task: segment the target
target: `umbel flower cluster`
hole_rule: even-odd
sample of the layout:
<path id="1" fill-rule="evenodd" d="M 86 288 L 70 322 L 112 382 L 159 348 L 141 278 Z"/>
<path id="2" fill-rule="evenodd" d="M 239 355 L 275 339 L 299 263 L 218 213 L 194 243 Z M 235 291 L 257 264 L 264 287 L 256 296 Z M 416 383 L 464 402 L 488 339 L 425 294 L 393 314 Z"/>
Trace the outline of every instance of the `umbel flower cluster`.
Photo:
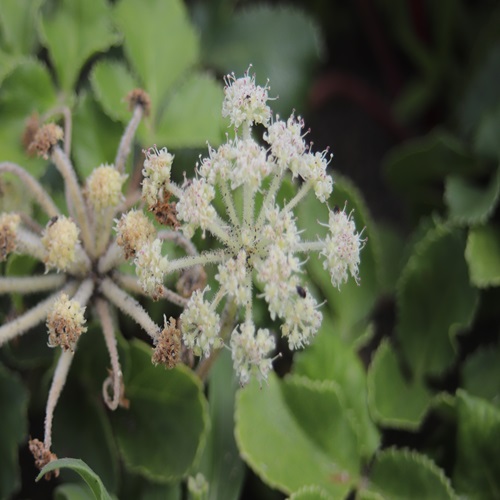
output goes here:
<path id="1" fill-rule="evenodd" d="M 60 127 L 51 123 L 31 131 L 30 151 L 52 161 L 64 179 L 67 216 L 62 212 L 40 183 L 21 167 L 9 162 L 0 163 L 0 174 L 7 171 L 20 178 L 46 216 L 45 228 L 24 213 L 0 213 L 0 262 L 14 252 L 31 256 L 45 264 L 45 274 L 23 277 L 0 277 L 0 294 L 49 292 L 48 296 L 28 311 L 0 327 L 0 346 L 46 320 L 49 346 L 61 349 L 47 401 L 44 440 L 32 439 L 29 446 L 40 468 L 56 457 L 51 450 L 53 415 L 82 334 L 87 331 L 87 319 L 92 313 L 101 327 L 109 353 L 111 370 L 103 385 L 103 398 L 110 410 L 127 406 L 116 342 L 113 307 L 132 317 L 150 335 L 154 347 L 152 362 L 173 368 L 187 351 L 201 357 L 196 370 L 203 378 L 221 347 L 231 349 L 234 367 L 242 385 L 253 376 L 264 381 L 271 369 L 276 343 L 274 333 L 254 323 L 254 300 L 265 300 L 271 319 L 279 321 L 281 334 L 293 350 L 308 344 L 321 325 L 322 316 L 314 296 L 303 284 L 303 265 L 310 252 L 318 253 L 336 288 L 351 276 L 358 282 L 359 253 L 363 243 L 350 214 L 336 208 L 322 224 L 329 228 L 326 238 L 304 242 L 293 210 L 309 192 L 326 204 L 334 184 L 327 172 L 329 158 L 326 152 L 314 153 L 306 142 L 302 118 L 292 115 L 285 121 L 273 116 L 268 103 L 268 86 L 259 86 L 247 72 L 242 78 L 227 75 L 222 114 L 229 119 L 233 132 L 217 150 L 209 147 L 208 155 L 197 164 L 195 177 L 180 185 L 171 179 L 174 157 L 165 149 L 151 148 L 144 153 L 142 192 L 132 190 L 125 199 L 122 190 L 127 178 L 125 168 L 137 127 L 149 108 L 149 96 L 139 89 L 127 96 L 133 114 L 120 142 L 114 163 L 97 167 L 81 186 L 70 159 L 70 146 Z M 179 318 L 166 319 L 159 327 L 134 297 L 138 293 L 156 300 L 166 299 L 184 309 Z M 290 176 L 298 187 L 294 195 L 279 203 L 282 184 Z M 199 252 L 191 240 L 197 231 L 211 243 L 211 249 Z M 163 248 L 167 239 L 183 251 L 184 257 L 172 258 Z M 122 270 L 126 260 L 135 266 L 136 276 Z M 208 270 L 217 286 L 206 286 Z M 66 129 L 70 129 L 70 113 L 64 113 Z M 165 286 L 174 277 L 176 291 Z"/>

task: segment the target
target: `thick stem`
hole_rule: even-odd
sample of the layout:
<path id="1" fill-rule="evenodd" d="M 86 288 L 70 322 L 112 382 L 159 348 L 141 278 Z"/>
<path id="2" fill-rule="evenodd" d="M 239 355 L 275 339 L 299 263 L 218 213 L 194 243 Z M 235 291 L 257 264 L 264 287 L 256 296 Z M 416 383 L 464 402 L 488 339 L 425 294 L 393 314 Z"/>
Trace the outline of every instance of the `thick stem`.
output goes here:
<path id="1" fill-rule="evenodd" d="M 124 172 L 126 162 L 131 150 L 133 138 L 143 116 L 144 111 L 142 106 L 136 105 L 134 109 L 133 114 L 121 139 L 115 159 L 115 168 L 120 172 Z"/>
<path id="2" fill-rule="evenodd" d="M 0 277 L 0 294 L 13 293 L 29 294 L 52 290 L 63 285 L 66 279 L 66 276 L 62 274 L 47 274 L 49 275 L 18 277 Z"/>
<path id="3" fill-rule="evenodd" d="M 111 376 L 107 378 L 103 384 L 103 397 L 106 404 L 111 411 L 116 410 L 120 402 L 122 391 L 122 373 L 118 356 L 117 343 L 114 331 L 112 320 L 108 303 L 105 300 L 97 299 L 96 304 L 96 309 L 99 317 L 110 359 L 111 365 Z M 113 398 L 109 397 L 109 385 L 112 385 Z"/>
<path id="4" fill-rule="evenodd" d="M 72 351 L 68 350 L 66 351 L 62 351 L 56 367 L 49 392 L 46 408 L 44 445 L 47 450 L 50 450 L 52 442 L 52 429 L 53 415 L 59 398 L 66 381 L 67 377 L 74 355 Z"/>
<path id="5" fill-rule="evenodd" d="M 94 242 L 89 219 L 86 207 L 76 174 L 72 165 L 69 159 L 57 144 L 52 150 L 51 158 L 65 181 L 65 187 L 66 199 L 68 208 L 74 207 L 74 216 L 77 221 L 80 228 L 83 243 L 86 250 L 91 256 L 95 256 Z"/>
<path id="6" fill-rule="evenodd" d="M 18 228 L 16 236 L 16 248 L 15 253 L 29 255 L 43 262 L 46 255 L 46 250 L 41 241 L 41 238 L 37 235 L 23 228 Z"/>
<path id="7" fill-rule="evenodd" d="M 132 297 L 120 288 L 109 278 L 105 278 L 101 283 L 100 290 L 110 301 L 124 313 L 130 316 L 137 323 L 155 340 L 161 330 L 153 321 L 143 307 Z"/>
<path id="8" fill-rule="evenodd" d="M 28 191 L 30 191 L 38 205 L 44 210 L 50 218 L 61 214 L 50 196 L 37 180 L 26 171 L 18 165 L 10 162 L 2 162 L 0 165 L 0 173 L 5 172 L 9 172 L 17 176 L 21 180 Z"/>
<path id="9" fill-rule="evenodd" d="M 233 330 L 237 314 L 238 307 L 234 300 L 228 300 L 223 311 L 221 321 L 220 336 L 225 343 L 227 341 Z M 217 349 L 212 351 L 209 357 L 202 360 L 197 367 L 196 372 L 199 377 L 202 381 L 205 381 L 211 368 L 219 355 L 221 349 Z"/>
<path id="10" fill-rule="evenodd" d="M 223 262 L 228 257 L 223 251 L 219 250 L 215 250 L 210 252 L 205 252 L 199 255 L 190 255 L 183 257 L 170 261 L 168 261 L 168 265 L 167 269 L 169 273 L 179 270 L 187 269 L 196 265 L 204 265 Z"/>

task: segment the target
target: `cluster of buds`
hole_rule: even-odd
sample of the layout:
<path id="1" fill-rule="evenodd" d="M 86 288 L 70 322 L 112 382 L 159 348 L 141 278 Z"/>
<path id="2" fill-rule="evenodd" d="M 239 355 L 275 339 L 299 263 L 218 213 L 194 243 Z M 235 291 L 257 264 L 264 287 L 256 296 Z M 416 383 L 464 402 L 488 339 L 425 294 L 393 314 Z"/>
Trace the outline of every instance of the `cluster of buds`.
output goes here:
<path id="1" fill-rule="evenodd" d="M 124 215 L 117 225 L 118 239 L 129 257 L 133 256 L 137 274 L 144 292 L 155 298 L 161 297 L 166 275 L 200 266 L 214 265 L 218 289 L 212 292 L 209 287 L 200 288 L 193 293 L 180 317 L 180 328 L 184 344 L 198 356 L 210 357 L 212 351 L 225 345 L 231 349 L 235 368 L 242 384 L 247 383 L 252 373 L 261 380 L 266 378 L 271 366 L 270 356 L 275 346 L 274 337 L 268 329 L 257 329 L 253 321 L 253 300 L 260 297 L 266 301 L 271 318 L 281 320 L 281 334 L 286 338 L 291 349 L 301 348 L 309 343 L 321 325 L 322 317 L 317 301 L 302 281 L 304 255 L 316 251 L 324 260 L 324 267 L 330 274 L 333 286 L 338 287 L 348 279 L 349 274 L 358 282 L 359 253 L 363 243 L 350 214 L 338 209 L 330 209 L 327 237 L 311 241 L 303 241 L 296 222 L 295 207 L 311 191 L 321 203 L 326 203 L 333 187 L 333 181 L 327 171 L 329 160 L 327 152 L 313 152 L 305 139 L 303 119 L 292 114 L 285 122 L 277 116 L 273 121 L 271 110 L 267 103 L 269 86 L 257 86 L 254 77 L 247 73 L 241 79 L 230 74 L 226 79 L 223 115 L 228 117 L 236 133 L 217 149 L 209 147 L 208 156 L 200 159 L 196 169 L 196 177 L 179 186 L 170 178 L 174 157 L 165 149 L 150 148 L 147 152 L 144 164 L 143 199 L 151 212 L 168 211 L 176 229 L 190 240 L 198 229 L 204 238 L 208 232 L 219 241 L 218 248 L 173 259 L 162 253 L 162 236 L 147 230 L 147 237 L 136 239 L 138 213 L 134 211 Z M 289 200 L 279 205 L 277 196 L 286 175 L 301 182 L 296 194 Z M 235 327 L 232 321 L 227 334 L 221 324 L 228 324 L 225 317 L 232 306 L 243 312 L 243 324 Z M 265 128 L 260 142 L 256 136 L 255 123 Z M 222 201 L 224 210 L 217 210 L 214 200 Z M 128 241 L 134 239 L 133 251 L 128 251 Z"/>

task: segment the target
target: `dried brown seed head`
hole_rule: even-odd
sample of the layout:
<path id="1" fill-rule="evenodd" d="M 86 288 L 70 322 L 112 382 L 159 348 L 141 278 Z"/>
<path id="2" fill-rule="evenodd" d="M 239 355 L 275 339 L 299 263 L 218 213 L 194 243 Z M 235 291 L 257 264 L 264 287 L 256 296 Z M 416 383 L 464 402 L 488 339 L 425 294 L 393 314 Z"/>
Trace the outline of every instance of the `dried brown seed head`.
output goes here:
<path id="1" fill-rule="evenodd" d="M 35 466 L 40 470 L 46 465 L 52 461 L 57 460 L 57 456 L 48 449 L 46 449 L 44 443 L 37 439 L 29 439 L 29 449 L 33 456 L 35 460 Z M 44 476 L 46 480 L 50 480 L 53 475 L 56 479 L 59 475 L 59 468 L 53 471 L 48 473 Z"/>
<path id="2" fill-rule="evenodd" d="M 151 101 L 149 96 L 147 92 L 140 88 L 136 88 L 129 92 L 125 98 L 129 105 L 129 110 L 132 112 L 136 105 L 138 105 L 142 107 L 146 116 L 148 116 L 150 112 L 151 106 Z"/>
<path id="3" fill-rule="evenodd" d="M 150 206 L 149 209 L 154 215 L 156 220 L 161 224 L 172 228 L 177 231 L 181 227 L 177 217 L 176 202 L 169 202 L 170 197 L 170 193 L 166 193 L 166 194 L 163 200 L 157 200 L 155 204 Z"/>
<path id="4" fill-rule="evenodd" d="M 29 146 L 28 151 L 29 154 L 36 154 L 43 157 L 44 159 L 48 159 L 52 147 L 56 145 L 58 141 L 63 140 L 63 130 L 57 125 L 53 123 L 45 124 L 36 132 L 33 140 Z"/>
<path id="5" fill-rule="evenodd" d="M 152 358 L 152 363 L 155 365 L 161 364 L 171 369 L 175 367 L 180 362 L 181 340 L 181 331 L 177 328 L 175 319 L 171 317 L 167 323 L 165 318 L 165 326 L 163 330 L 159 335 L 156 341 L 156 346 Z"/>

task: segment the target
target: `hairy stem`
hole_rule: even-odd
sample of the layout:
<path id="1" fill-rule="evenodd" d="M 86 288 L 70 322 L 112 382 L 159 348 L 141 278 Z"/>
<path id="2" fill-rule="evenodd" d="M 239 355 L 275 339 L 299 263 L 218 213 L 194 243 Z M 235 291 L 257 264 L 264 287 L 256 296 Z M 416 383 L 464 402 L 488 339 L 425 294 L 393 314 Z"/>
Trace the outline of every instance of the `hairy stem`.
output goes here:
<path id="1" fill-rule="evenodd" d="M 61 214 L 50 196 L 37 180 L 26 171 L 18 165 L 10 162 L 2 162 L 0 165 L 0 173 L 5 172 L 9 172 L 17 176 L 21 180 L 28 191 L 30 191 L 38 205 L 44 210 L 50 218 Z"/>
<path id="2" fill-rule="evenodd" d="M 124 171 L 126 162 L 131 150 L 133 138 L 143 116 L 144 112 L 143 107 L 137 104 L 134 109 L 133 114 L 121 139 L 115 159 L 115 168 L 120 172 Z"/>
<path id="3" fill-rule="evenodd" d="M 0 294 L 13 293 L 29 294 L 52 290 L 63 285 L 66 279 L 66 276 L 59 274 L 46 274 L 48 275 L 37 276 L 15 277 L 0 277 Z"/>

